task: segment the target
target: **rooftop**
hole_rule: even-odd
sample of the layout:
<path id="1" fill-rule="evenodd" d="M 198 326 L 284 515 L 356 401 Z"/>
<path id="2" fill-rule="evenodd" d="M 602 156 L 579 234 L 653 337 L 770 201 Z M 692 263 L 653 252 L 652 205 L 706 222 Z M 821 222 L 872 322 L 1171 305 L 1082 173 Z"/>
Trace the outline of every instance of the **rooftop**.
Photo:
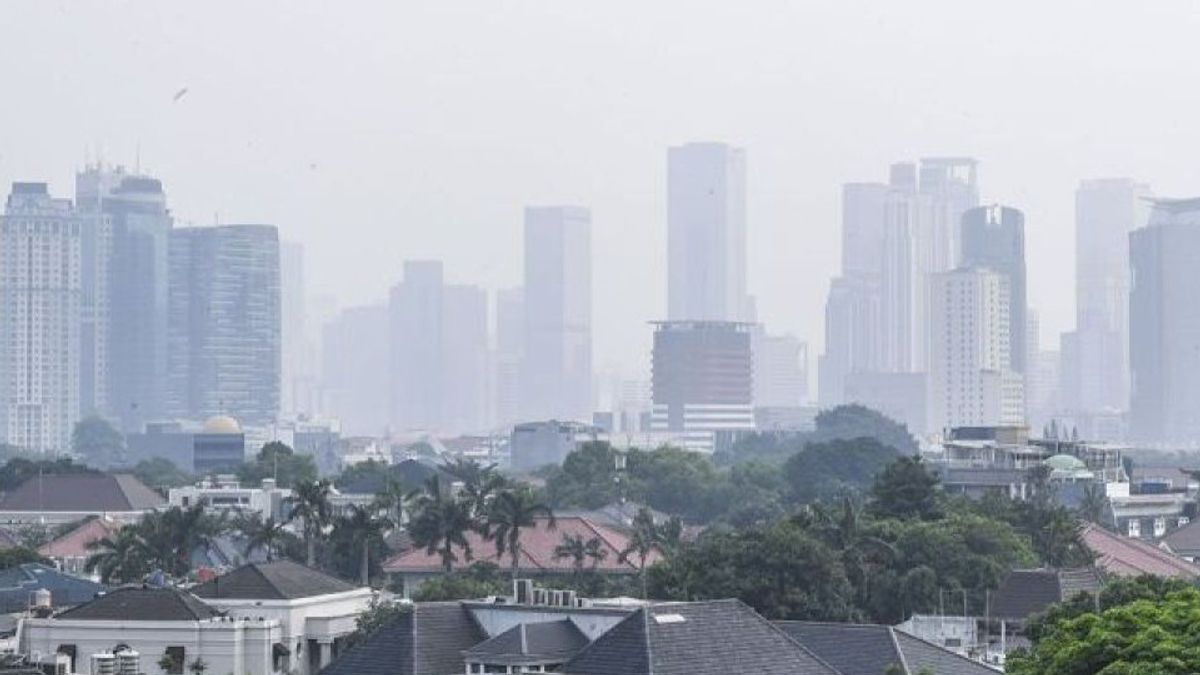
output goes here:
<path id="1" fill-rule="evenodd" d="M 993 675 L 996 671 L 985 665 L 885 625 L 796 621 L 780 621 L 775 624 L 792 638 L 837 670 L 840 675 L 881 675 L 893 668 L 904 675 Z"/>
<path id="2" fill-rule="evenodd" d="M 133 476 L 126 474 L 82 473 L 41 475 L 30 478 L 0 499 L 0 512 L 68 512 L 83 513 L 134 512 L 150 510 L 166 504 L 166 500 Z"/>
<path id="3" fill-rule="evenodd" d="M 468 662 L 504 665 L 522 665 L 555 664 L 566 662 L 588 644 L 589 640 L 570 618 L 554 621 L 522 623 L 465 651 L 464 656 Z"/>
<path id="4" fill-rule="evenodd" d="M 1097 570 L 1093 568 L 1074 569 L 1041 569 L 1013 570 L 1001 583 L 991 597 L 990 615 L 1000 619 L 1022 621 L 1032 615 L 1043 611 L 1052 604 L 1066 600 L 1080 592 L 1096 592 L 1102 587 L 1102 580 Z"/>
<path id="5" fill-rule="evenodd" d="M 127 586 L 116 589 L 89 602 L 57 614 L 55 618 L 75 620 L 148 621 L 201 621 L 220 616 L 220 612 L 205 604 L 192 594 L 172 588 L 141 586 Z"/>
<path id="6" fill-rule="evenodd" d="M 208 599 L 265 600 L 287 600 L 327 595 L 355 590 L 355 586 L 322 572 L 288 560 L 281 560 L 272 562 L 247 564 L 192 589 L 192 593 L 198 597 Z"/>
<path id="7" fill-rule="evenodd" d="M 1200 579 L 1200 568 L 1174 555 L 1168 551 L 1148 543 L 1115 534 L 1091 523 L 1082 526 L 1080 537 L 1084 544 L 1095 556 L 1094 565 L 1106 573 L 1121 576 L 1139 576 L 1144 574 L 1187 579 Z"/>
<path id="8" fill-rule="evenodd" d="M 321 675 L 442 675 L 464 672 L 463 653 L 488 637 L 471 617 L 469 612 L 458 602 L 418 603 L 395 619 L 377 630 L 321 671 Z"/>

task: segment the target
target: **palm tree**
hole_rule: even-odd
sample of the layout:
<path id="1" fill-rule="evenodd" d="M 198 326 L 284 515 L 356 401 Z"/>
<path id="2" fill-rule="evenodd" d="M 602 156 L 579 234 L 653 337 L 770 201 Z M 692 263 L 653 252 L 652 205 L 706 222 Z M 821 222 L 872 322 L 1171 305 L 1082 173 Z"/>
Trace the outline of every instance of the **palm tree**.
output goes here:
<path id="1" fill-rule="evenodd" d="M 273 561 L 275 552 L 282 549 L 284 544 L 291 535 L 286 529 L 286 523 L 277 520 L 272 516 L 264 520 L 260 514 L 256 513 L 239 519 L 236 526 L 246 538 L 245 556 L 249 559 L 256 550 L 264 549 L 268 563 Z"/>
<path id="2" fill-rule="evenodd" d="M 172 507 L 164 511 L 147 514 L 136 527 L 148 551 L 147 561 L 160 567 L 167 573 L 177 576 L 185 575 L 191 569 L 191 555 L 199 548 L 207 546 L 226 529 L 224 513 L 215 517 L 200 504 L 189 508 Z"/>
<path id="3" fill-rule="evenodd" d="M 633 518 L 631 534 L 625 548 L 619 553 L 619 561 L 624 562 L 629 562 L 631 556 L 636 554 L 639 560 L 638 568 L 641 582 L 643 599 L 647 598 L 646 562 L 652 552 L 656 551 L 662 538 L 661 530 L 654 519 L 652 512 L 643 506 Z"/>
<path id="4" fill-rule="evenodd" d="M 1108 508 L 1108 502 L 1103 483 L 1093 483 L 1086 486 L 1082 494 L 1077 510 L 1079 516 L 1086 521 L 1097 524 L 1103 524 L 1106 520 L 1105 515 Z"/>
<path id="5" fill-rule="evenodd" d="M 389 476 L 382 491 L 376 494 L 373 504 L 374 508 L 384 513 L 396 525 L 403 523 L 407 507 L 416 495 L 416 491 L 409 491 L 405 489 L 403 483 Z"/>
<path id="6" fill-rule="evenodd" d="M 511 576 L 514 582 L 519 574 L 521 547 L 521 529 L 537 526 L 538 518 L 546 518 L 548 530 L 556 527 L 556 522 L 552 510 L 545 504 L 537 501 L 531 490 L 526 487 L 504 490 L 497 494 L 491 504 L 487 525 L 487 534 L 495 541 L 498 558 L 507 553 L 511 556 Z"/>
<path id="7" fill-rule="evenodd" d="M 841 509 L 837 511 L 820 506 L 814 509 L 815 519 L 814 525 L 818 535 L 822 539 L 840 555 L 850 581 L 859 591 L 859 601 L 863 606 L 869 600 L 871 572 L 876 561 L 890 561 L 899 554 L 890 543 L 868 533 L 863 526 L 862 510 L 849 495 L 843 497 Z"/>
<path id="8" fill-rule="evenodd" d="M 602 560 L 606 559 L 608 551 L 603 548 L 603 543 L 597 536 L 586 540 L 580 535 L 564 534 L 560 543 L 554 549 L 554 559 L 571 559 L 577 577 L 582 574 L 586 560 L 591 560 L 591 569 L 594 570 Z"/>
<path id="9" fill-rule="evenodd" d="M 496 493 L 505 488 L 508 481 L 496 471 L 494 464 L 484 465 L 472 459 L 457 458 L 442 465 L 442 470 L 462 483 L 462 498 L 470 506 L 473 518 L 482 520 L 486 518 L 490 504 Z"/>
<path id="10" fill-rule="evenodd" d="M 360 578 L 362 586 L 369 586 L 370 556 L 371 545 L 382 540 L 384 533 L 392 527 L 392 522 L 385 516 L 378 515 L 373 509 L 357 505 L 351 505 L 349 515 L 339 518 L 333 527 L 349 541 L 353 542 L 355 546 L 361 547 L 360 572 Z"/>
<path id="11" fill-rule="evenodd" d="M 330 503 L 331 485 L 327 480 L 299 482 L 293 490 L 293 494 L 289 499 L 292 508 L 288 521 L 301 520 L 306 550 L 306 564 L 310 567 L 315 566 L 315 549 L 316 539 L 324 530 L 331 518 L 331 507 Z"/>
<path id="12" fill-rule="evenodd" d="M 137 528 L 133 526 L 125 526 L 114 534 L 89 543 L 87 547 L 91 552 L 84 567 L 88 571 L 98 571 L 101 581 L 108 583 L 114 582 L 127 583 L 141 578 L 149 572 L 148 549 Z"/>
<path id="13" fill-rule="evenodd" d="M 408 526 L 414 545 L 425 549 L 427 554 L 439 553 L 445 573 L 451 573 L 458 558 L 454 550 L 456 546 L 463 549 L 466 560 L 470 561 L 472 554 L 466 534 L 475 528 L 469 506 L 445 493 L 438 474 L 434 474 L 425 483 L 423 491 L 414 498 L 414 515 Z"/>

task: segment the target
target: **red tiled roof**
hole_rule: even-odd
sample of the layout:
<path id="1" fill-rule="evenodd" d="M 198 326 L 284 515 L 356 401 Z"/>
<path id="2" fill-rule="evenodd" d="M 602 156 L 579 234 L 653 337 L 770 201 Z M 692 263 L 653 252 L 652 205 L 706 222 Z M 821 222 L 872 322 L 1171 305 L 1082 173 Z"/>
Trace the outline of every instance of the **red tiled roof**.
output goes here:
<path id="1" fill-rule="evenodd" d="M 521 553 L 520 570 L 525 573 L 570 572 L 574 570 L 572 559 L 555 559 L 554 551 L 566 535 L 582 537 L 586 541 L 595 538 L 600 540 L 607 555 L 595 568 L 601 572 L 616 573 L 637 573 L 639 560 L 635 554 L 626 562 L 620 562 L 620 553 L 628 545 L 629 537 L 613 528 L 597 524 L 583 517 L 568 516 L 557 518 L 555 528 L 549 529 L 547 519 L 539 518 L 535 527 L 523 529 L 521 533 Z M 424 548 L 415 548 L 387 559 L 382 566 L 385 572 L 396 573 L 439 572 L 443 569 L 440 554 L 427 554 Z M 461 549 L 456 548 L 457 561 L 454 565 L 454 569 L 463 569 L 475 562 L 489 562 L 506 569 L 512 564 L 507 552 L 503 558 L 497 556 L 495 541 L 485 540 L 476 531 L 466 535 L 472 554 L 472 561 L 466 561 Z M 658 551 L 652 551 L 645 564 L 651 565 L 662 558 Z M 590 566 L 590 560 L 584 564 Z"/>
<path id="2" fill-rule="evenodd" d="M 1191 579 L 1200 577 L 1200 568 L 1156 546 L 1134 539 L 1121 536 L 1089 523 L 1081 529 L 1081 538 L 1086 547 L 1096 556 L 1094 565 L 1110 574 L 1121 576 L 1136 576 L 1144 574 Z"/>
<path id="3" fill-rule="evenodd" d="M 59 559 L 78 557 L 85 557 L 93 553 L 86 547 L 91 543 L 109 536 L 119 530 L 121 526 L 113 521 L 103 518 L 94 518 L 38 548 L 39 554 L 48 558 Z"/>

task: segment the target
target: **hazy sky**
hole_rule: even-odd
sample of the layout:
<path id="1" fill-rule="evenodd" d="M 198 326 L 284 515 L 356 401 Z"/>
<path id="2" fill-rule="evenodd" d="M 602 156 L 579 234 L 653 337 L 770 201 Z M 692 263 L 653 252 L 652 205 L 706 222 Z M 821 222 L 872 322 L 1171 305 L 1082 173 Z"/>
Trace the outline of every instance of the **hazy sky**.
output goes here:
<path id="1" fill-rule="evenodd" d="M 972 155 L 980 159 L 983 196 L 1026 211 L 1031 304 L 1041 311 L 1046 344 L 1073 324 L 1073 190 L 1079 179 L 1126 174 L 1148 182 L 1161 195 L 1200 194 L 1200 42 L 1200 6 L 1193 2 L 830 2 L 702 1 L 380 2 L 101 2 L 2 0 L 0 4 L 0 180 L 46 180 L 64 197 L 72 190 L 72 171 L 100 148 L 106 161 L 133 164 L 139 146 L 142 166 L 164 180 L 176 218 L 184 222 L 268 222 L 307 246 L 310 290 L 349 304 L 381 300 L 407 257 L 443 257 L 449 279 L 497 288 L 520 283 L 521 208 L 526 204 L 579 203 L 593 208 L 596 363 L 646 369 L 650 320 L 665 314 L 665 171 L 667 146 L 693 140 L 723 140 L 746 147 L 748 156 L 750 285 L 769 328 L 803 335 L 820 352 L 824 298 L 839 255 L 838 186 L 847 181 L 884 180 L 889 162 L 929 155 Z"/>

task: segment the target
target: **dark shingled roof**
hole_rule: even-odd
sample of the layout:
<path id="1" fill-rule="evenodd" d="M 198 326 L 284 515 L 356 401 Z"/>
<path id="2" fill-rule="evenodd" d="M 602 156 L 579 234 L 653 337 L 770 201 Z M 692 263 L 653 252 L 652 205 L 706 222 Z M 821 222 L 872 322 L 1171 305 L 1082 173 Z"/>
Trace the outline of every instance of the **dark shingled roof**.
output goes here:
<path id="1" fill-rule="evenodd" d="M 51 603 L 53 607 L 67 607 L 90 601 L 106 589 L 105 585 L 63 573 L 55 568 L 36 563 L 27 563 L 0 571 L 0 613 L 23 612 L 28 608 L 32 593 L 36 590 L 44 589 L 51 591 Z"/>
<path id="2" fill-rule="evenodd" d="M 588 644 L 589 640 L 569 618 L 556 621 L 519 624 L 500 634 L 466 651 L 464 655 L 467 662 L 506 665 L 528 665 L 562 663 L 567 661 Z"/>
<path id="3" fill-rule="evenodd" d="M 1195 520 L 1190 522 L 1185 526 L 1166 535 L 1162 540 L 1171 551 L 1177 555 L 1191 558 L 1200 557 L 1200 520 Z"/>
<path id="4" fill-rule="evenodd" d="M 355 586 L 327 574 L 292 561 L 283 560 L 267 563 L 253 563 L 242 566 L 192 589 L 193 594 L 202 598 L 252 600 L 283 600 L 303 598 L 344 592 L 354 590 Z"/>
<path id="5" fill-rule="evenodd" d="M 164 505 L 167 501 L 132 475 L 120 474 L 82 473 L 78 474 L 55 474 L 32 477 L 0 498 L 0 511 L 29 512 L 69 512 L 96 513 L 145 511 Z"/>
<path id="6" fill-rule="evenodd" d="M 1097 592 L 1103 584 L 1097 572 L 1089 567 L 1071 570 L 1042 569 L 1022 570 L 1013 570 L 992 594 L 990 611 L 991 617 L 1013 621 L 1023 621 L 1033 614 L 1043 611 L 1052 604 L 1065 600 L 1080 592 Z"/>
<path id="7" fill-rule="evenodd" d="M 691 603 L 667 603 L 642 608 L 597 639 L 560 669 L 570 675 L 728 675 L 732 673 L 753 673 L 757 675 L 838 675 L 835 670 L 740 601 L 723 600 Z"/>
<path id="8" fill-rule="evenodd" d="M 378 629 L 358 645 L 341 655 L 322 671 L 320 675 L 445 675 L 464 672 L 463 652 L 484 640 L 488 637 L 470 615 L 469 611 L 459 602 L 419 603 L 392 622 Z"/>
<path id="9" fill-rule="evenodd" d="M 834 668 L 842 675 L 881 675 L 894 667 L 906 675 L 915 675 L 926 671 L 931 675 L 993 675 L 996 671 L 985 665 L 909 635 L 885 625 L 791 621 L 780 621 L 775 624 L 791 637 Z"/>
<path id="10" fill-rule="evenodd" d="M 135 587 L 131 586 L 117 589 L 92 601 L 57 614 L 56 618 L 76 620 L 157 621 L 197 621 L 218 617 L 221 613 L 190 594 L 176 589 L 160 587 Z"/>

